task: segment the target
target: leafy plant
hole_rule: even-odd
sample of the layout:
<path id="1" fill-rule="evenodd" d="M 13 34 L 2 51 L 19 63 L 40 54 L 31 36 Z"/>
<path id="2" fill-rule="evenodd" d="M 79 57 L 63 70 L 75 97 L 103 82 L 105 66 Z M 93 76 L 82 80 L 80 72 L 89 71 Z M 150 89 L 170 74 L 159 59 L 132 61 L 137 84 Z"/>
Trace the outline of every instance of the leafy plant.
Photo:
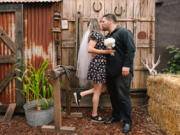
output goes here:
<path id="1" fill-rule="evenodd" d="M 166 48 L 168 50 L 169 54 L 173 55 L 172 56 L 170 60 L 168 62 L 168 68 L 163 69 L 163 72 L 166 73 L 171 73 L 180 74 L 180 49 L 175 47 L 171 45 Z"/>
<path id="2" fill-rule="evenodd" d="M 44 103 L 44 106 L 42 106 L 42 109 L 44 109 L 48 107 L 49 106 L 47 98 L 48 99 L 49 99 L 51 103 L 53 99 L 53 88 L 50 82 L 49 83 L 49 78 L 45 75 L 45 71 L 49 65 L 50 64 L 46 61 L 45 60 L 37 70 L 32 65 L 24 65 L 24 72 L 18 69 L 16 69 L 17 72 L 21 72 L 22 74 L 22 76 L 20 77 L 16 77 L 21 83 L 22 81 L 23 86 L 23 90 L 20 90 L 23 94 L 24 95 L 27 102 L 31 101 L 32 100 L 36 100 L 37 102 L 37 107 L 39 104 L 40 99 L 42 99 Z"/>

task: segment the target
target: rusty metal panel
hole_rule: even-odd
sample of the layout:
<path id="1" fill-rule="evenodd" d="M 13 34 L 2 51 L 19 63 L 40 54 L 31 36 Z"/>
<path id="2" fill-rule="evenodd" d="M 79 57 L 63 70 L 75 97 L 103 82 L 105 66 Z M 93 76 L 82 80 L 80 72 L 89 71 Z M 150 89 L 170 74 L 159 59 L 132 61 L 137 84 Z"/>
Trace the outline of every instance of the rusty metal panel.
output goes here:
<path id="1" fill-rule="evenodd" d="M 13 42 L 15 42 L 15 13 L 0 13 L 0 28 L 10 37 Z M 0 95 L 0 103 L 5 104 L 12 103 L 16 102 L 16 92 L 15 79 L 13 79 L 13 80 L 9 82 L 8 86 L 4 89 Z M 0 82 L 1 82 L 12 68 L 12 64 L 0 64 Z M 7 47 L 4 42 L 0 39 L 0 55 L 3 56 L 8 55 L 8 56 L 12 55 L 12 53 Z"/>
<path id="2" fill-rule="evenodd" d="M 43 3 L 39 4 L 25 4 L 24 7 L 24 63 L 29 64 L 31 64 L 37 68 L 39 67 L 39 66 L 43 61 L 44 60 L 48 60 L 52 65 L 52 66 L 56 64 L 55 54 L 55 50 L 53 36 L 52 30 L 53 10 L 53 4 L 48 3 L 50 4 Z"/>
<path id="3" fill-rule="evenodd" d="M 37 68 L 38 68 L 41 63 L 45 60 L 48 60 L 51 64 L 49 68 L 53 67 L 57 62 L 55 47 L 55 44 L 54 46 L 56 36 L 52 31 L 53 19 L 54 11 L 57 10 L 57 6 L 58 6 L 58 10 L 61 11 L 61 9 L 59 9 L 59 3 L 53 4 L 55 3 L 36 3 L 26 4 L 25 2 L 23 11 L 24 17 L 23 21 L 24 33 L 24 45 L 23 60 L 25 64 L 31 64 Z M 13 42 L 17 42 L 15 38 L 16 36 L 15 32 L 17 28 L 15 28 L 15 12 L 0 12 L 0 28 L 3 29 L 12 40 Z M 12 103 L 17 101 L 16 98 L 17 98 L 16 91 L 16 84 L 15 79 L 13 79 L 4 90 L 0 94 L 0 104 L 7 104 Z M 0 83 L 3 79 L 11 69 L 12 68 L 12 64 L 0 64 Z M 12 55 L 12 53 L 6 46 L 4 42 L 0 39 L 0 55 L 4 56 L 7 55 Z M 61 37 L 61 34 L 59 34 L 59 37 Z"/>
<path id="4" fill-rule="evenodd" d="M 0 3 L 23 3 L 21 2 L 25 3 L 38 2 L 59 2 L 63 0 L 0 0 Z"/>

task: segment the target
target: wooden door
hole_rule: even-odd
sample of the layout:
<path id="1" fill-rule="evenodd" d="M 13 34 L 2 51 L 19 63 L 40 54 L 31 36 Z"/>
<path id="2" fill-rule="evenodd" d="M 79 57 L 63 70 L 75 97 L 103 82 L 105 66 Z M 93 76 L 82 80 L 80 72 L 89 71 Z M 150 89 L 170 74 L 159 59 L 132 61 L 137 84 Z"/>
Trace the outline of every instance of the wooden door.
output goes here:
<path id="1" fill-rule="evenodd" d="M 135 72 L 131 87 L 133 89 L 146 89 L 146 80 L 148 72 L 145 68 L 141 62 L 141 58 L 142 59 L 148 58 L 149 64 L 153 56 L 154 56 L 155 40 L 155 0 L 75 0 L 67 0 L 63 2 L 63 18 L 67 19 L 69 23 L 69 29 L 62 31 L 63 44 L 62 49 L 62 64 L 67 65 L 73 65 L 76 67 L 78 49 L 84 32 L 87 30 L 87 23 L 90 18 L 96 18 L 100 19 L 103 15 L 107 13 L 111 13 L 116 14 L 117 19 L 120 26 L 128 29 L 133 33 L 136 46 L 136 54 L 134 62 L 134 68 Z M 77 78 L 72 81 L 73 87 L 78 85 Z M 77 19 L 79 23 L 79 29 L 77 29 Z M 80 15 L 79 20 L 76 16 Z"/>
<path id="2" fill-rule="evenodd" d="M 104 14 L 108 13 L 112 13 L 116 15 L 118 23 L 119 26 L 129 29 L 133 34 L 136 47 L 136 51 L 134 63 L 134 70 L 135 72 L 131 87 L 133 91 L 133 89 L 145 89 L 146 87 L 146 81 L 148 73 L 147 71 L 141 62 L 142 59 L 148 58 L 149 63 L 150 63 L 153 56 L 154 56 L 155 38 L 155 32 L 154 28 L 155 20 L 155 0 L 77 0 L 77 12 L 79 12 L 81 16 L 80 19 L 80 25 L 78 25 L 83 27 L 81 28 L 80 26 L 79 33 L 79 37 L 80 37 L 79 41 L 81 41 L 83 33 L 87 30 L 87 23 L 90 18 L 96 18 L 100 19 Z"/>
<path id="3" fill-rule="evenodd" d="M 22 94 L 18 91 L 16 91 L 16 88 L 20 89 L 22 88 L 22 84 L 16 80 L 14 78 L 15 75 L 19 75 L 14 72 L 15 64 L 17 62 L 22 64 L 23 52 L 22 54 L 23 46 L 23 5 L 21 4 L 1 4 L 0 7 L 0 102 L 3 104 L 15 103 L 16 101 L 17 105 L 19 105 L 23 103 L 23 99 Z M 17 61 L 17 57 L 19 60 L 21 61 Z M 19 66 L 16 68 L 20 68 Z"/>

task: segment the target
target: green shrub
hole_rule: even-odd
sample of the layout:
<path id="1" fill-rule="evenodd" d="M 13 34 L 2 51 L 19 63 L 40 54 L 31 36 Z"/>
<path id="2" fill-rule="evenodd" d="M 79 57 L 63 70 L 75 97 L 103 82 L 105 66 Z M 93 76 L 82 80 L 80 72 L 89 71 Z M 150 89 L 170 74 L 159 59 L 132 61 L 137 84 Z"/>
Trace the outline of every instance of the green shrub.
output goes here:
<path id="1" fill-rule="evenodd" d="M 164 74 L 165 73 L 169 73 L 180 74 L 180 49 L 175 47 L 171 45 L 166 48 L 168 50 L 169 54 L 173 55 L 172 56 L 170 60 L 169 60 L 167 64 L 168 64 L 168 68 L 166 68 L 162 70 Z"/>

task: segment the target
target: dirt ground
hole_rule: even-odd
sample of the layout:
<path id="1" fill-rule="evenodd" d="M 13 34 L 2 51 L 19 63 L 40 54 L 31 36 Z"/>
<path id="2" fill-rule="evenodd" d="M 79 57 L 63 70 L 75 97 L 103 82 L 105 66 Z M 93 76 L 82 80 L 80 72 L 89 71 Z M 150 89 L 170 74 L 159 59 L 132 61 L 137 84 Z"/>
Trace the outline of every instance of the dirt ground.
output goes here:
<path id="1" fill-rule="evenodd" d="M 76 135 L 123 135 L 122 130 L 122 122 L 117 122 L 110 125 L 106 125 L 102 123 L 93 122 L 90 120 L 91 108 L 72 108 L 71 111 L 74 112 L 82 112 L 84 117 L 80 118 L 68 117 L 63 117 L 63 126 L 71 126 L 76 127 Z M 133 121 L 133 125 L 132 130 L 128 135 L 166 135 L 157 124 L 156 125 L 147 113 L 146 109 L 145 109 L 138 107 L 133 107 L 132 117 Z M 43 132 L 41 131 L 41 127 L 32 127 L 26 124 L 26 120 L 24 114 L 15 114 L 12 119 L 8 124 L 1 124 L 0 122 L 0 135 L 63 135 L 59 133 Z M 111 115 L 111 110 L 106 108 L 102 108 L 98 111 L 100 112 L 100 116 L 102 116 L 106 119 L 108 119 Z M 1 120 L 3 116 L 1 113 L 0 118 Z"/>

